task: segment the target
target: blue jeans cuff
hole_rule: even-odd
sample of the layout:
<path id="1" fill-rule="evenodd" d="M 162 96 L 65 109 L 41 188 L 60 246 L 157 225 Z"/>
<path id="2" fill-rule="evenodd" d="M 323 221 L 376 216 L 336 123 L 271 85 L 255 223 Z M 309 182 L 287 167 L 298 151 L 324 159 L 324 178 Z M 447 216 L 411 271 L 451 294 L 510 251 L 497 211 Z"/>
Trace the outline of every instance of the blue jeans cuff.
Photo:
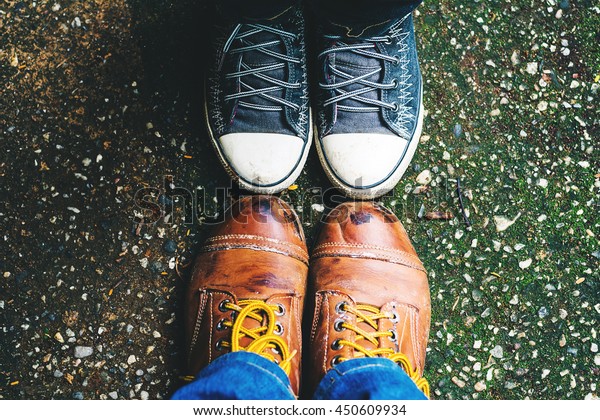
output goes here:
<path id="1" fill-rule="evenodd" d="M 205 400 L 228 399 L 234 400 L 295 399 L 288 376 L 276 363 L 254 353 L 241 351 L 226 354 L 216 359 L 205 368 L 201 370 L 194 381 L 176 391 L 171 399 L 193 400 L 191 399 Z"/>
<path id="2" fill-rule="evenodd" d="M 423 400 L 427 398 L 403 369 L 391 360 L 384 358 L 359 358 L 342 362 L 327 373 L 315 391 L 314 399 L 325 400 L 337 399 L 358 400 Z"/>

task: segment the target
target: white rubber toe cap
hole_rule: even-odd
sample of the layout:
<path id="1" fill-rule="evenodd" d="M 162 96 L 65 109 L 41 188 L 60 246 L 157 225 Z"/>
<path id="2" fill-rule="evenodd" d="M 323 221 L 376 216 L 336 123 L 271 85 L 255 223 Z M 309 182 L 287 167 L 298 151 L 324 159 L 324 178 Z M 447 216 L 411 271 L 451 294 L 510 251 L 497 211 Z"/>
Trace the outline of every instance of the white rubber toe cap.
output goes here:
<path id="1" fill-rule="evenodd" d="M 394 135 L 361 133 L 353 133 L 351 134 L 334 134 L 326 136 L 322 139 L 322 147 L 324 156 L 333 174 L 343 183 L 353 188 L 368 187 L 383 183 L 394 173 L 407 148 L 408 142 L 400 137 Z"/>
<path id="2" fill-rule="evenodd" d="M 251 186 L 264 187 L 273 187 L 273 190 L 286 188 L 295 180 L 301 169 L 297 167 L 302 164 L 303 150 L 304 143 L 301 138 L 295 136 L 269 133 L 235 133 L 222 136 L 218 140 L 221 152 L 229 168 L 249 189 L 254 190 Z"/>

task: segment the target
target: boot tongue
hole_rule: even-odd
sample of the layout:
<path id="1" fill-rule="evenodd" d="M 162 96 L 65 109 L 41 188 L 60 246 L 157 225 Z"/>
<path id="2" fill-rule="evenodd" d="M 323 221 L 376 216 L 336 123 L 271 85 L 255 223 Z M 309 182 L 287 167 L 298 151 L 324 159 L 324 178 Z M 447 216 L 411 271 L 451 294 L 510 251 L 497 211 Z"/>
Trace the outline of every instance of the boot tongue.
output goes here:
<path id="1" fill-rule="evenodd" d="M 361 346 L 368 350 L 375 350 L 379 346 L 374 344 L 365 338 L 361 339 L 357 339 L 355 343 Z M 361 329 L 370 334 L 378 331 L 375 329 L 365 322 L 358 322 L 361 320 L 357 317 L 357 326 Z M 370 312 L 360 312 L 367 316 L 372 315 Z"/>
<path id="2" fill-rule="evenodd" d="M 367 103 L 363 103 L 353 98 L 349 98 L 338 102 L 334 105 L 336 112 L 336 121 L 332 134 L 355 133 L 367 133 L 394 134 L 386 125 L 382 117 L 381 108 Z M 363 80 L 379 83 L 383 83 L 384 69 L 384 62 L 380 59 L 364 56 L 352 51 L 343 51 L 328 55 L 329 64 L 341 71 L 353 77 L 359 77 L 368 73 L 374 72 L 374 74 Z M 350 107 L 375 107 L 379 110 L 372 112 L 351 112 L 338 109 L 339 105 Z M 361 94 L 360 97 L 377 100 L 381 100 L 381 89 L 374 89 L 369 92 Z M 347 92 L 351 92 L 366 88 L 359 81 L 340 88 Z M 369 41 L 343 39 L 351 45 L 369 44 Z M 329 83 L 340 82 L 344 79 L 330 74 Z M 367 49 L 372 52 L 376 50 L 373 42 L 373 48 Z M 341 93 L 336 91 L 336 96 Z"/>
<path id="3" fill-rule="evenodd" d="M 266 313 L 261 310 L 253 311 L 253 313 L 259 315 L 262 319 L 259 321 L 250 316 L 245 317 L 241 326 L 249 330 L 254 330 L 262 328 L 267 326 L 269 320 Z M 244 335 L 239 336 L 241 337 L 231 337 L 232 341 L 239 339 L 239 343 L 242 347 L 246 348 L 252 344 L 255 340 L 254 338 Z M 281 354 L 277 350 L 273 349 L 269 349 L 264 352 L 271 355 L 276 361 L 280 362 L 282 361 Z M 261 337 L 266 333 L 262 332 L 257 334 Z M 239 314 L 237 312 L 235 323 Z"/>

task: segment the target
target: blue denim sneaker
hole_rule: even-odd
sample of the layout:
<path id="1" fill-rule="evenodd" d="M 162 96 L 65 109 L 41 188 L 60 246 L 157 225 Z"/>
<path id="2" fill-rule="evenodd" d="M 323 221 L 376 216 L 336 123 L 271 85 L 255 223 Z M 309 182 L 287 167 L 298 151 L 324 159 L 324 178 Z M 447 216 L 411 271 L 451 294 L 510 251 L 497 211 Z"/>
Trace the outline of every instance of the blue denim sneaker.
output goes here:
<path id="1" fill-rule="evenodd" d="M 350 197 L 366 199 L 383 195 L 395 186 L 406 170 L 415 152 L 421 134 L 423 118 L 422 97 L 422 83 L 416 49 L 412 14 L 408 14 L 377 35 L 351 37 L 350 29 L 328 24 L 321 29 L 319 62 L 321 75 L 318 103 L 316 137 L 317 148 L 321 162 L 331 182 Z"/>
<path id="2" fill-rule="evenodd" d="M 229 174 L 241 187 L 254 192 L 266 194 L 276 193 L 290 186 L 300 174 L 307 157 L 312 137 L 312 126 L 308 95 L 307 69 L 305 55 L 304 22 L 301 7 L 293 6 L 271 18 L 238 22 L 228 22 L 222 12 L 213 31 L 215 35 L 212 44 L 213 55 L 205 87 L 205 113 L 210 136 L 222 163 Z"/>

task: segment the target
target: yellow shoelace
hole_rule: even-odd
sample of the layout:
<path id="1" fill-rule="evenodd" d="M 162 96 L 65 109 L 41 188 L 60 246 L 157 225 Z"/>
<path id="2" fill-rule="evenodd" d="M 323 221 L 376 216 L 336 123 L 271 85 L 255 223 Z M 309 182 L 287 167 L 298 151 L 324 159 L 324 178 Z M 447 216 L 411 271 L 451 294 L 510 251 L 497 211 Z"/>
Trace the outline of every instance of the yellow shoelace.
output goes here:
<path id="1" fill-rule="evenodd" d="M 276 334 L 278 324 L 275 320 L 277 316 L 275 311 L 280 308 L 276 305 L 271 305 L 259 300 L 240 300 L 237 305 L 231 302 L 227 301 L 222 304 L 223 309 L 237 312 L 237 316 L 232 317 L 234 321 L 223 321 L 221 326 L 231 328 L 231 341 L 221 341 L 220 346 L 230 348 L 232 352 L 239 351 L 254 352 L 276 363 L 289 375 L 291 368 L 291 361 L 296 354 L 296 350 L 290 353 L 288 346 L 284 339 Z M 243 326 L 244 322 L 248 317 L 259 322 L 260 327 L 250 329 Z M 245 336 L 252 339 L 251 343 L 244 348 L 240 343 Z M 179 376 L 183 381 L 190 382 L 196 378 L 193 376 Z M 277 362 L 276 354 L 280 356 L 282 362 Z"/>
<path id="2" fill-rule="evenodd" d="M 341 327 L 352 331 L 356 333 L 356 341 L 363 339 L 368 341 L 374 345 L 379 346 L 379 337 L 393 337 L 394 333 L 390 331 L 379 331 L 377 323 L 378 319 L 391 319 L 394 317 L 390 314 L 381 312 L 378 308 L 368 305 L 356 305 L 356 309 L 344 304 L 339 308 L 356 316 L 357 320 L 357 324 L 364 322 L 376 331 L 370 332 L 366 331 L 356 325 L 352 325 L 345 322 L 341 322 Z M 403 369 L 415 383 L 420 390 L 429 398 L 430 394 L 430 389 L 428 381 L 419 374 L 418 370 L 413 368 L 408 358 L 405 354 L 396 352 L 390 348 L 378 348 L 370 350 L 355 342 L 344 340 L 338 340 L 338 346 L 348 346 L 354 349 L 358 353 L 357 357 L 385 357 L 400 365 Z M 347 359 L 340 356 L 338 360 L 341 362 Z"/>
<path id="3" fill-rule="evenodd" d="M 287 342 L 280 336 L 276 334 L 278 326 L 275 320 L 276 316 L 277 305 L 271 305 L 259 300 L 240 300 L 237 305 L 229 301 L 222 306 L 227 309 L 238 313 L 234 321 L 225 321 L 221 324 L 225 327 L 231 328 L 231 342 L 224 341 L 220 344 L 224 347 L 230 348 L 232 352 L 239 351 L 246 351 L 258 354 L 272 361 L 277 363 L 276 353 L 280 356 L 281 360 L 278 364 L 288 375 L 291 368 L 291 360 L 295 356 L 296 350 L 290 353 Z M 246 318 L 250 318 L 259 322 L 262 326 L 255 328 L 247 328 L 243 326 L 244 322 Z M 248 337 L 252 339 L 251 343 L 245 347 L 240 344 L 243 337 Z"/>

